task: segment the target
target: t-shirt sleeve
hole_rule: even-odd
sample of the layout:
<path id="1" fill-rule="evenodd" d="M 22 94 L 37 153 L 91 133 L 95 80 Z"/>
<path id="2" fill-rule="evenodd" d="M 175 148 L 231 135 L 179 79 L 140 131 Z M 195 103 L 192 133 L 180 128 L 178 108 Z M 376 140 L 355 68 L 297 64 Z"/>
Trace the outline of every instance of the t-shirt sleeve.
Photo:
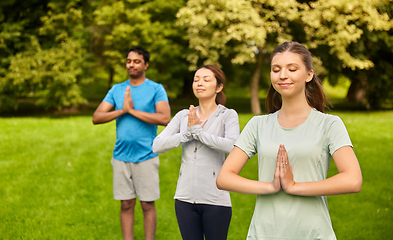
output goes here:
<path id="1" fill-rule="evenodd" d="M 168 99 L 167 94 L 162 84 L 158 84 L 157 88 L 156 89 L 155 100 L 154 98 L 155 104 L 156 104 L 161 101 L 165 101 L 169 102 Z"/>
<path id="2" fill-rule="evenodd" d="M 235 143 L 235 146 L 239 147 L 239 148 L 247 154 L 249 158 L 251 158 L 256 154 L 257 148 L 257 139 L 258 119 L 257 117 L 253 117 L 246 125 L 239 137 Z"/>
<path id="3" fill-rule="evenodd" d="M 114 106 L 115 106 L 114 93 L 115 89 L 114 91 L 115 86 L 113 86 L 108 92 L 103 100 L 104 101 L 109 103 Z"/>
<path id="4" fill-rule="evenodd" d="M 329 148 L 329 152 L 332 156 L 335 151 L 344 146 L 349 146 L 353 147 L 347 130 L 342 120 L 338 116 L 334 116 L 334 117 L 331 123 L 328 133 Z"/>

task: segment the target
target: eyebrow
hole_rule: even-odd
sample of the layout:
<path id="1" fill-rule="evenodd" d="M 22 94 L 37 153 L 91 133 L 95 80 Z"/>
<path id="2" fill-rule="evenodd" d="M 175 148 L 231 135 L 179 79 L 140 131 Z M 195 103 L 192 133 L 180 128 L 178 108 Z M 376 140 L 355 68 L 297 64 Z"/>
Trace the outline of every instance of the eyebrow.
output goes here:
<path id="1" fill-rule="evenodd" d="M 202 75 L 204 76 L 197 75 L 194 77 L 203 77 L 203 78 L 207 77 L 211 77 L 213 76 L 207 75 Z"/>
<path id="2" fill-rule="evenodd" d="M 301 66 L 297 63 L 290 63 L 285 66 Z M 273 64 L 271 65 L 272 67 L 277 66 L 282 66 L 279 64 Z"/>
<path id="3" fill-rule="evenodd" d="M 127 58 L 126 60 L 136 61 L 135 60 L 143 61 L 143 59 L 136 58 L 132 59 L 133 58 Z"/>

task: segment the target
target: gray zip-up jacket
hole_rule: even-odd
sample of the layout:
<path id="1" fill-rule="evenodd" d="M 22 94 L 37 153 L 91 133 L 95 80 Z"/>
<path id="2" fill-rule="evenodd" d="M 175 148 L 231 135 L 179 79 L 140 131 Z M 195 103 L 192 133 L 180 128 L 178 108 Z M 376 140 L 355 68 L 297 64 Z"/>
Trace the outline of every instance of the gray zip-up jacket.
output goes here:
<path id="1" fill-rule="evenodd" d="M 225 206 L 231 206 L 231 202 L 229 192 L 218 189 L 216 185 L 216 178 L 219 171 L 226 158 L 226 154 L 232 150 L 235 142 L 239 135 L 239 123 L 238 116 L 235 110 L 229 109 L 219 104 L 217 109 L 212 113 L 203 126 L 197 125 L 188 127 L 188 114 L 189 110 L 183 110 L 177 113 L 166 127 L 155 139 L 153 143 L 153 152 L 162 153 L 182 145 L 182 155 L 180 172 L 175 195 L 175 199 L 191 203 L 206 204 Z"/>

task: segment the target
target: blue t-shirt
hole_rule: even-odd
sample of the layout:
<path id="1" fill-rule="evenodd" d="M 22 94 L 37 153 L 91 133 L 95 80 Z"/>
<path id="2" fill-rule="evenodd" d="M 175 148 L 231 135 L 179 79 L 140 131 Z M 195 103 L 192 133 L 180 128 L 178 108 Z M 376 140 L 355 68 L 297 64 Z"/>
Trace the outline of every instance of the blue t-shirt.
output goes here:
<path id="1" fill-rule="evenodd" d="M 116 141 L 112 156 L 117 160 L 128 162 L 141 162 L 152 158 L 158 155 L 158 154 L 152 152 L 152 143 L 157 134 L 157 125 L 150 124 L 140 120 L 130 114 L 126 113 L 116 119 Z M 130 86 L 131 96 L 136 110 L 152 113 L 156 113 L 155 105 L 161 101 L 169 101 L 165 90 L 163 86 L 148 79 L 147 79 L 140 85 L 135 87 L 130 85 L 129 80 L 122 83 L 116 84 L 109 90 L 104 100 L 114 106 L 116 110 L 122 109 L 123 107 L 124 97 L 127 86 Z"/>

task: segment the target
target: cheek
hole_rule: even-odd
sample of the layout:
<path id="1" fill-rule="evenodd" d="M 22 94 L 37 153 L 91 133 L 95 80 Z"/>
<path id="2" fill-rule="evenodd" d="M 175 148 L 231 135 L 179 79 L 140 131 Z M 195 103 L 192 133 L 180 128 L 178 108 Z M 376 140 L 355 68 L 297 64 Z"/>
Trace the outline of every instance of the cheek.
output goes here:
<path id="1" fill-rule="evenodd" d="M 198 86 L 198 83 L 197 82 L 193 82 L 192 87 L 193 92 L 195 93 Z"/>
<path id="2" fill-rule="evenodd" d="M 276 78 L 280 78 L 279 77 L 278 73 L 270 72 L 270 79 L 272 84 L 278 79 Z"/>

